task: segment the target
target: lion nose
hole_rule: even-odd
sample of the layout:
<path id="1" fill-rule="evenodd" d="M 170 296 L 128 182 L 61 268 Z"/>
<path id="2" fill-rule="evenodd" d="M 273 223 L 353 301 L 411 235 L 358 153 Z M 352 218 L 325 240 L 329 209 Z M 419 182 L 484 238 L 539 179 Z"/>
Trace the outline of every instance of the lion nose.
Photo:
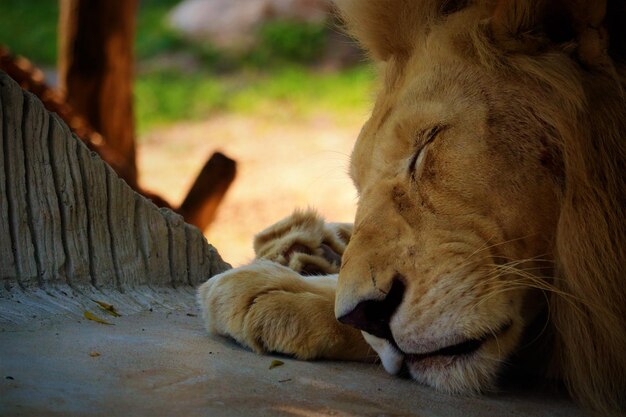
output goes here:
<path id="1" fill-rule="evenodd" d="M 359 302 L 353 310 L 337 319 L 344 324 L 350 325 L 368 333 L 383 339 L 392 340 L 392 337 L 389 325 L 389 321 L 402 301 L 405 290 L 405 285 L 400 279 L 395 278 L 390 289 L 383 300 L 366 300 Z"/>

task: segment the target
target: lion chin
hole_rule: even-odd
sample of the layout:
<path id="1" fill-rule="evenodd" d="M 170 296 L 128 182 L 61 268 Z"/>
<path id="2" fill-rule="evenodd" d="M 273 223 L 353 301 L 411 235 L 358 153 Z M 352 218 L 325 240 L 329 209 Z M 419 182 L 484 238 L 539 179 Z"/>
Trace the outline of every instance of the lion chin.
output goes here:
<path id="1" fill-rule="evenodd" d="M 514 350 L 517 331 L 509 321 L 498 333 L 485 335 L 481 338 L 471 339 L 433 351 L 422 353 L 406 353 L 399 349 L 394 342 L 363 332 L 363 337 L 378 355 L 385 370 L 392 375 L 408 374 L 413 380 L 451 394 L 476 394 L 484 392 L 497 390 L 497 378 L 506 359 Z"/>
<path id="2" fill-rule="evenodd" d="M 208 331 L 231 337 L 259 353 L 279 352 L 303 359 L 372 360 L 376 351 L 388 373 L 408 373 L 413 379 L 446 392 L 467 394 L 493 390 L 509 364 L 523 357 L 525 371 L 562 380 L 574 400 L 604 415 L 623 415 L 626 409 L 626 254 L 626 174 L 626 9 L 622 0 L 580 1 L 511 0 L 336 0 L 346 26 L 378 64 L 380 85 L 372 112 L 357 139 L 350 159 L 350 174 L 359 196 L 353 225 L 327 223 L 312 211 L 299 211 L 255 236 L 255 261 L 217 276 L 199 288 L 198 299 Z"/>

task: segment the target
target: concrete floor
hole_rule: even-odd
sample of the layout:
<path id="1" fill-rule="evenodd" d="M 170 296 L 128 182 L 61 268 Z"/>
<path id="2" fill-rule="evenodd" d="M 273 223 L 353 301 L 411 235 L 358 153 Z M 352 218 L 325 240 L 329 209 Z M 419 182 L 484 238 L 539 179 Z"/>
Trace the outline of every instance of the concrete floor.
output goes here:
<path id="1" fill-rule="evenodd" d="M 117 318 L 100 315 L 115 324 L 106 325 L 69 315 L 44 322 L 38 321 L 0 328 L 0 416 L 275 416 L 463 416 L 550 416 L 577 417 L 585 414 L 566 399 L 527 388 L 510 388 L 498 394 L 473 398 L 447 396 L 412 382 L 387 375 L 379 365 L 332 362 L 303 362 L 281 357 L 259 356 L 223 338 L 207 336 L 196 308 L 179 308 L 173 311 L 136 312 Z M 282 360 L 284 365 L 269 369 L 274 359 Z M 194 306 L 191 294 L 188 305 Z"/>

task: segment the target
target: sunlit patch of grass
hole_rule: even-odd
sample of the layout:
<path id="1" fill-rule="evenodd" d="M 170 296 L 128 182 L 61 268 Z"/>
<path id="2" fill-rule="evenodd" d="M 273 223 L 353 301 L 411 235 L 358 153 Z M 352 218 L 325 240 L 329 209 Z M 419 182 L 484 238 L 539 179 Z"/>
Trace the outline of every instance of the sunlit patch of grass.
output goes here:
<path id="1" fill-rule="evenodd" d="M 201 74 L 197 73 L 185 74 L 170 72 L 147 73 L 137 80 L 135 88 L 138 125 L 140 132 L 178 120 L 204 118 L 214 113 L 230 111 L 245 114 L 253 113 L 274 118 L 301 118 L 320 113 L 330 115 L 339 123 L 343 117 L 364 116 L 368 111 L 373 82 L 373 73 L 370 67 L 362 66 L 343 71 L 326 73 L 303 67 L 287 67 L 267 73 L 250 70 L 231 75 Z"/>
<path id="2" fill-rule="evenodd" d="M 210 76 L 203 77 L 198 74 L 183 74 L 176 72 L 156 72 L 144 74 L 135 81 L 135 96 L 137 124 L 140 132 L 152 127 L 167 124 L 175 121 L 187 119 L 197 119 L 215 109 L 223 108 L 222 98 L 225 90 L 225 86 Z"/>

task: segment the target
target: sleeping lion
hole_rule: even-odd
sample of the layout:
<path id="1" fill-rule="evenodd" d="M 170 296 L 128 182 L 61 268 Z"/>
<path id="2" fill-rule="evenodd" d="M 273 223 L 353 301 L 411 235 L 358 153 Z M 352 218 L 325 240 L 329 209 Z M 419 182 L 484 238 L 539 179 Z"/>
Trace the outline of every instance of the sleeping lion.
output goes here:
<path id="1" fill-rule="evenodd" d="M 304 359 L 369 360 L 375 350 L 388 373 L 408 372 L 416 381 L 450 393 L 473 393 L 491 390 L 510 363 L 523 363 L 524 369 L 562 380 L 575 400 L 601 413 L 621 415 L 626 408 L 626 129 L 626 7 L 624 1 L 536 0 L 340 0 L 337 6 L 348 28 L 379 65 L 380 89 L 370 118 L 361 131 L 352 154 L 350 173 L 360 197 L 354 225 L 326 223 L 312 211 L 298 212 L 255 236 L 256 261 L 214 277 L 199 288 L 198 297 L 209 332 L 229 336 L 258 352 L 280 352 Z"/>

